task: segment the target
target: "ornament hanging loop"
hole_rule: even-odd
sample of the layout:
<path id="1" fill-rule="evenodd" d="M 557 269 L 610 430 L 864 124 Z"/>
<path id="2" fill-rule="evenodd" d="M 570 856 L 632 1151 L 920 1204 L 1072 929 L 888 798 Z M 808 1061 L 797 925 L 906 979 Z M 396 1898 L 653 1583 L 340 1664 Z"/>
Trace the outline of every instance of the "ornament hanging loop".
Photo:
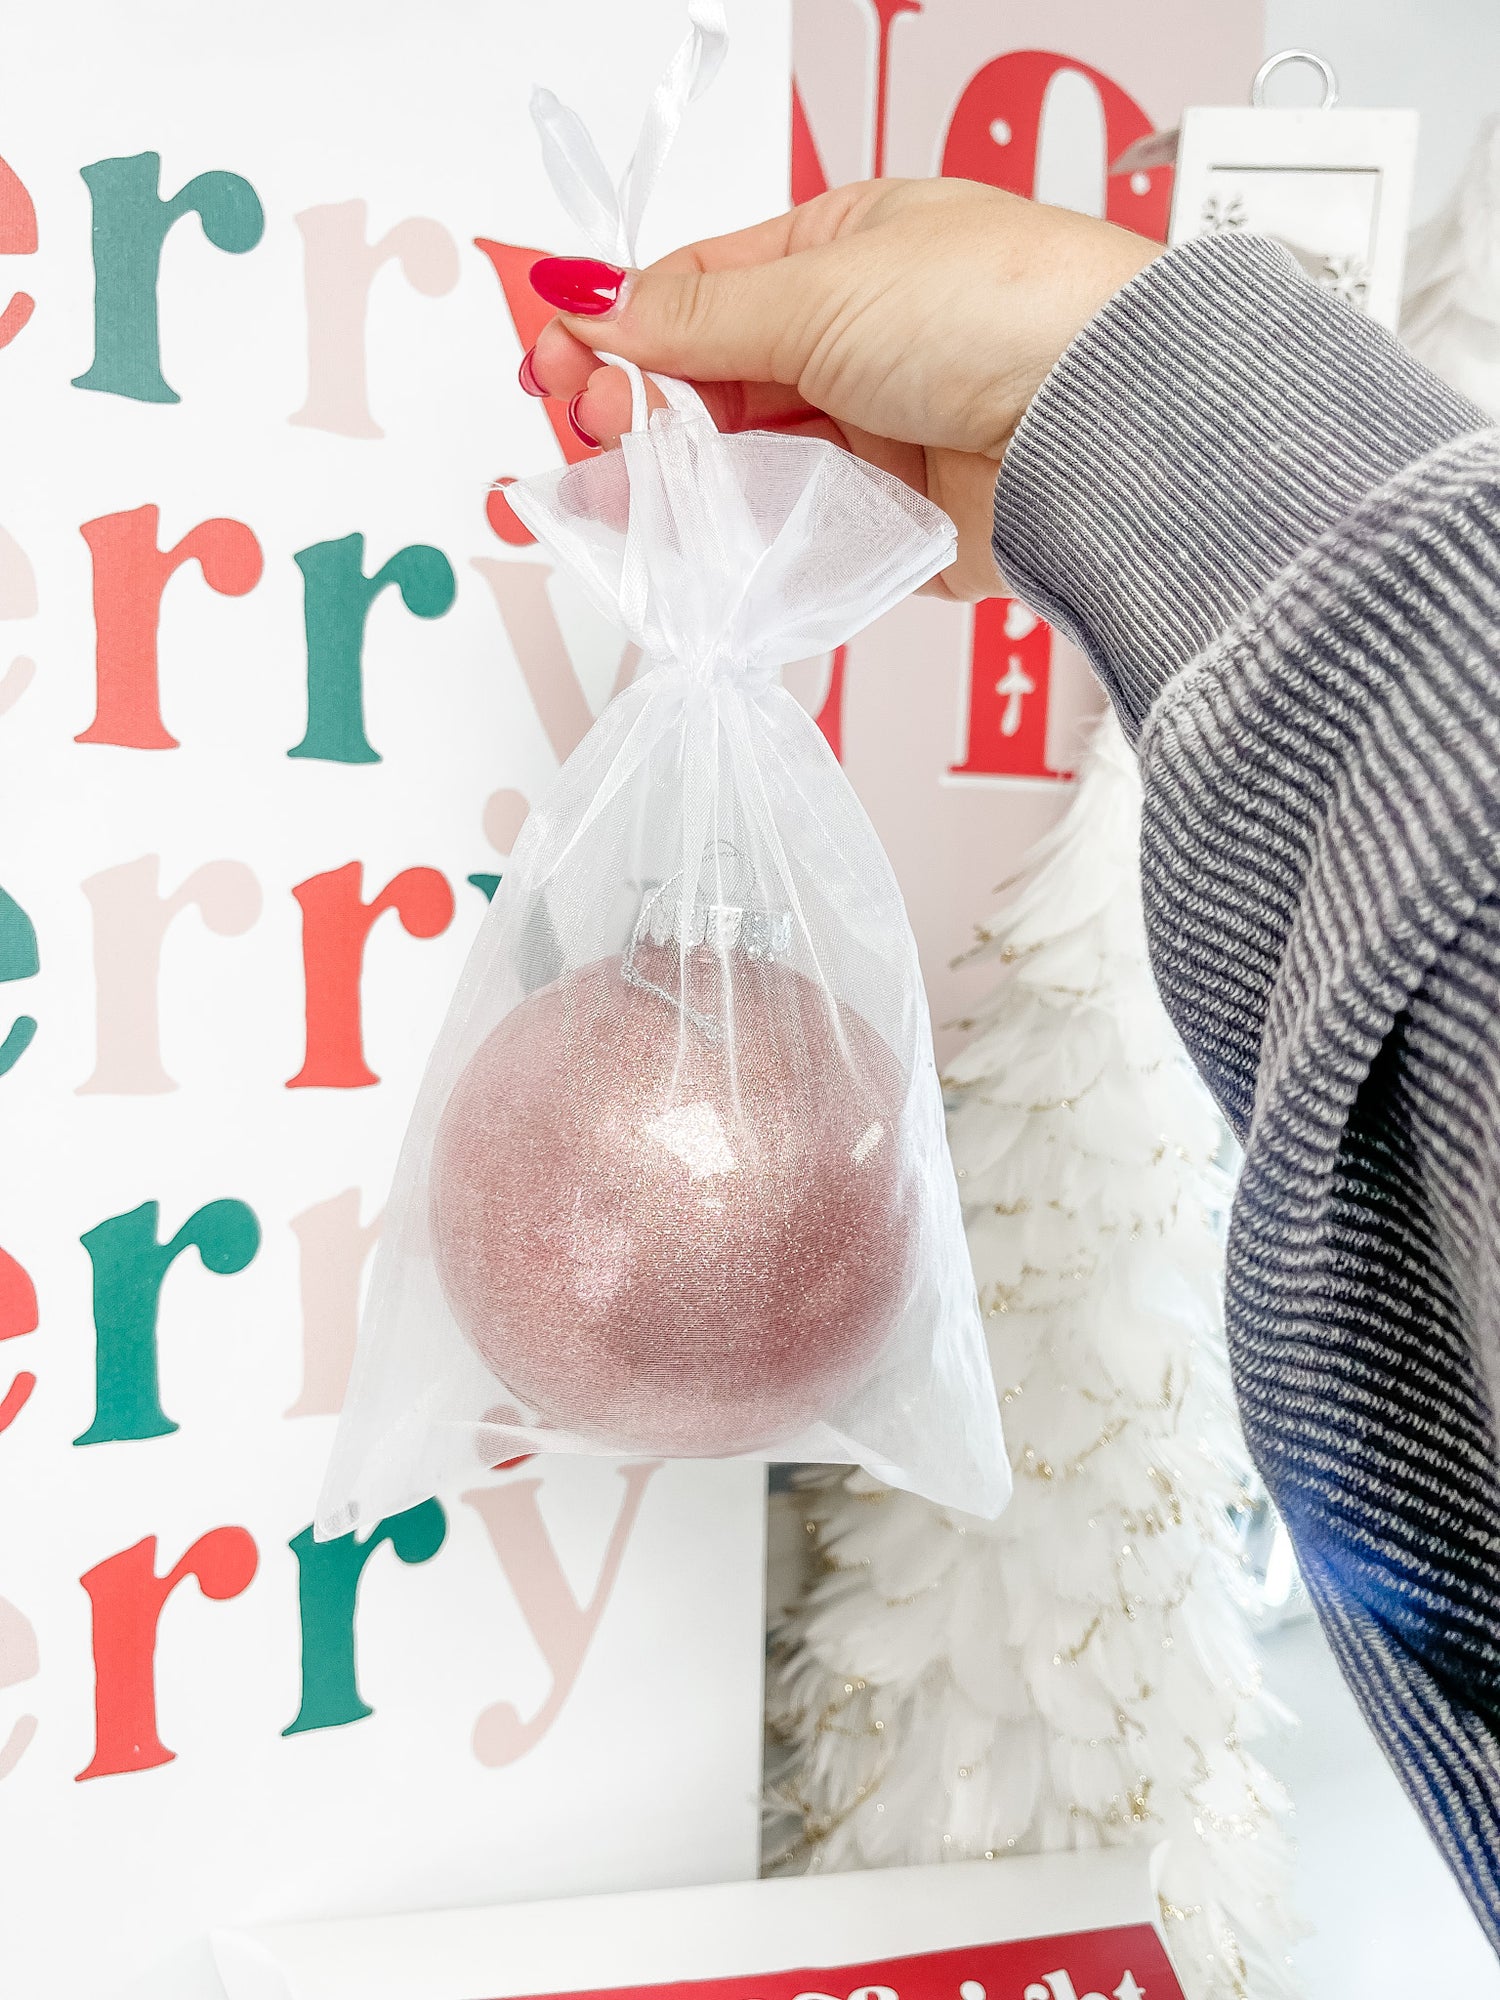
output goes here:
<path id="1" fill-rule="evenodd" d="M 1255 109 L 1265 108 L 1265 88 L 1277 69 L 1294 64 L 1304 64 L 1316 69 L 1323 81 L 1323 96 L 1318 109 L 1331 110 L 1337 106 L 1339 95 L 1337 74 L 1328 60 L 1315 52 L 1298 48 L 1290 48 L 1274 53 L 1262 63 L 1251 81 L 1250 102 Z"/>
<path id="2" fill-rule="evenodd" d="M 616 186 L 603 162 L 591 134 L 578 114 L 543 87 L 534 88 L 529 108 L 541 140 L 544 163 L 559 201 L 597 254 L 630 269 L 639 264 L 638 237 L 643 216 L 688 106 L 711 85 L 727 53 L 728 39 L 723 0 L 688 0 L 689 33 L 673 55 L 654 90 L 632 158 Z"/>

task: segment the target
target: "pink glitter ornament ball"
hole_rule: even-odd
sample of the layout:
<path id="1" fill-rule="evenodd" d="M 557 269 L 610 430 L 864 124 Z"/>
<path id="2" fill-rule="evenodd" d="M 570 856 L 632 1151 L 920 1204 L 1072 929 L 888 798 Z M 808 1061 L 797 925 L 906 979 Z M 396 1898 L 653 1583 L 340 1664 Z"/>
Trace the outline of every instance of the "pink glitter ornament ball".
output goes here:
<path id="1" fill-rule="evenodd" d="M 692 954 L 689 983 L 716 999 L 717 1040 L 659 992 L 628 982 L 618 956 L 569 974 L 515 1007 L 473 1056 L 444 1109 L 432 1165 L 431 1224 L 439 1281 L 461 1329 L 502 1383 L 550 1425 L 626 1450 L 692 1457 L 731 1454 L 791 1438 L 867 1374 L 894 1322 L 907 1277 L 915 1200 L 901 1181 L 896 1135 L 905 1086 L 891 1049 L 859 1015 L 842 1007 L 836 1030 L 821 989 L 782 963 Z M 657 983 L 679 980 L 677 947 L 654 951 Z M 732 981 L 732 1007 L 717 992 L 722 977 Z"/>

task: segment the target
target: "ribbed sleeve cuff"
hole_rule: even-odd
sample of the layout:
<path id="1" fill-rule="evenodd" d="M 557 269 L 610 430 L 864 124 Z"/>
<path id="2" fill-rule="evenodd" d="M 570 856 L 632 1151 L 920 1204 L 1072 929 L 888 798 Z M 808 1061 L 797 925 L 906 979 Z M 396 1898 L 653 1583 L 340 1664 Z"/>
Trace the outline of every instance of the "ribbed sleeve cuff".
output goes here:
<path id="1" fill-rule="evenodd" d="M 1493 421 L 1427 373 L 1384 329 L 1304 276 L 1286 253 L 1268 239 L 1223 234 L 1184 245 L 1155 260 L 1125 286 L 1070 345 L 1039 390 L 1005 454 L 995 494 L 994 554 L 1001 572 L 1018 596 L 1082 647 L 1103 679 L 1132 739 L 1163 685 L 1231 622 L 1269 580 L 1364 496 L 1435 447 Z"/>

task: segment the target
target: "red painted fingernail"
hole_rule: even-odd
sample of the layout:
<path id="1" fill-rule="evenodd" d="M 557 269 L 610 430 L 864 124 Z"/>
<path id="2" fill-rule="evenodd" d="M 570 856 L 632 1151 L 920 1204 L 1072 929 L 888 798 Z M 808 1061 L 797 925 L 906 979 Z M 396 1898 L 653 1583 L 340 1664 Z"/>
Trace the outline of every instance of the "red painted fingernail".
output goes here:
<path id="1" fill-rule="evenodd" d="M 518 372 L 519 385 L 527 395 L 538 398 L 544 398 L 548 393 L 540 382 L 536 375 L 534 361 L 535 349 L 531 348 L 523 355 Z"/>
<path id="2" fill-rule="evenodd" d="M 558 310 L 589 317 L 599 317 L 608 313 L 617 305 L 627 274 L 624 269 L 597 259 L 573 257 L 546 257 L 533 264 L 530 271 L 530 282 L 533 289 L 544 301 Z"/>
<path id="3" fill-rule="evenodd" d="M 568 422 L 576 437 L 587 446 L 598 449 L 599 440 L 585 429 L 579 420 L 577 412 L 584 392 L 580 392 L 569 401 L 566 414 Z"/>

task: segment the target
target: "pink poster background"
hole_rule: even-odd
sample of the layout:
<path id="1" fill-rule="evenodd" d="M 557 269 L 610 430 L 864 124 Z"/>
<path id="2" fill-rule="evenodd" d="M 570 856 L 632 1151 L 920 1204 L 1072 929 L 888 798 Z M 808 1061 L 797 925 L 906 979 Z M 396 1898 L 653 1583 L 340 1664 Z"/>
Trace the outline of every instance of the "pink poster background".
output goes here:
<path id="1" fill-rule="evenodd" d="M 1186 104 L 1242 102 L 1262 53 L 1263 9 L 1258 0 L 1159 0 L 1148 10 L 1094 0 L 794 0 L 794 72 L 813 145 L 830 185 L 870 175 L 880 149 L 886 173 L 923 176 L 942 170 L 950 135 L 968 134 L 956 171 L 1084 210 L 1143 226 L 1165 210 L 1166 172 L 1138 191 L 1107 175 L 1106 85 L 1115 84 L 1157 128 L 1170 127 Z M 1028 625 L 1022 609 L 996 609 L 975 666 L 975 611 L 921 598 L 899 608 L 849 647 L 843 684 L 841 747 L 846 768 L 881 833 L 903 885 L 923 958 L 941 1059 L 964 1039 L 962 1016 L 988 984 L 990 973 L 954 970 L 1001 882 L 1068 803 L 1066 778 L 1100 698 L 1075 649 Z M 826 697 L 828 665 L 805 671 L 797 689 L 815 706 Z M 1047 70 L 1033 164 L 1023 127 Z M 964 762 L 996 765 L 1021 775 L 953 773 Z M 877 121 L 882 43 L 886 53 L 885 118 Z M 997 69 L 997 59 L 1029 51 L 1038 59 Z M 1009 706 L 1013 733 L 994 741 Z"/>

